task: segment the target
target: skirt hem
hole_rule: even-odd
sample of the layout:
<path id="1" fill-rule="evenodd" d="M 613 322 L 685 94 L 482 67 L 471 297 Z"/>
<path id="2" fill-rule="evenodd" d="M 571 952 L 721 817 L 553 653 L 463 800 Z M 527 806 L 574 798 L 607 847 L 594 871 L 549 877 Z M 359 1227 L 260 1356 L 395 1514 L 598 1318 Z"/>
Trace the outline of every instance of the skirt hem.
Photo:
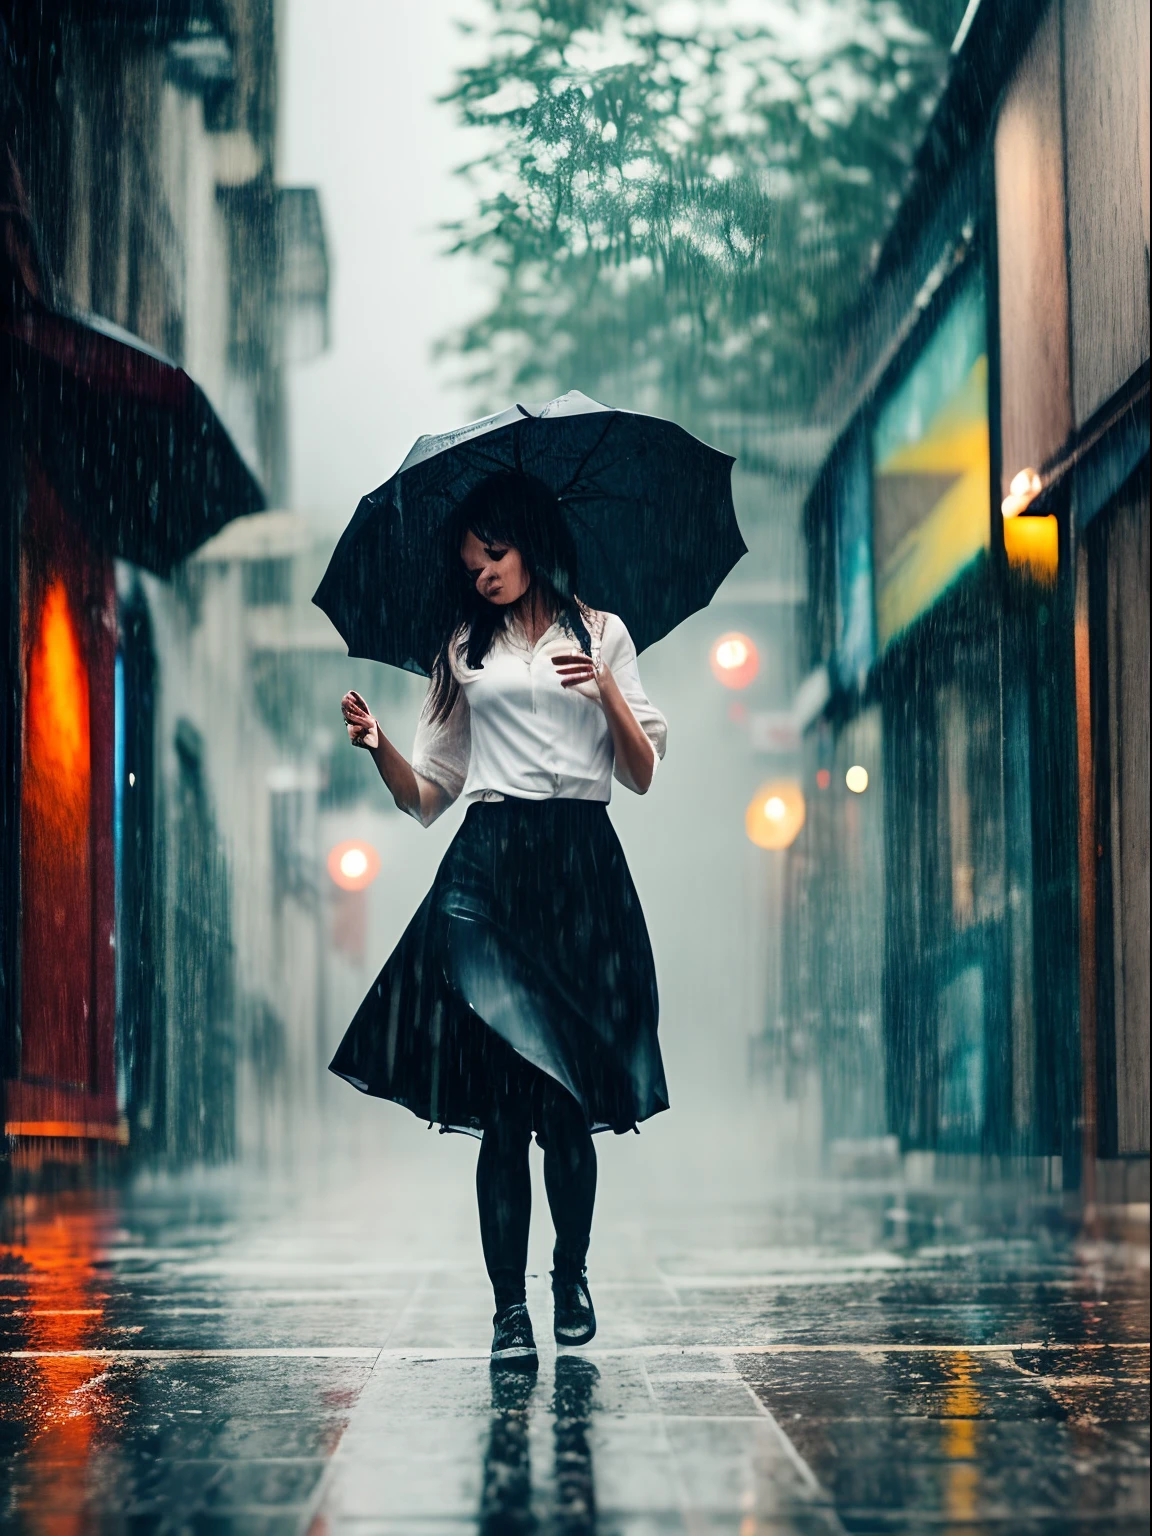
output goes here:
<path id="1" fill-rule="evenodd" d="M 361 1080 L 331 1065 L 327 1068 L 333 1075 L 346 1082 L 365 1096 L 378 1098 L 381 1102 L 391 1102 L 404 1109 L 426 1124 L 427 1130 L 438 1126 L 435 1117 L 429 1118 L 426 1113 L 402 1098 L 375 1092 Z M 648 1120 L 669 1109 L 669 1103 L 660 1103 L 647 1115 L 632 1120 L 629 1124 L 617 1126 L 605 1121 L 593 1123 L 588 1128 L 593 1135 L 610 1130 L 614 1135 L 640 1134 L 640 1120 Z M 484 1125 L 478 1120 L 469 1124 L 454 1124 L 439 1122 L 439 1134 L 464 1134 L 478 1140 L 483 1138 Z"/>

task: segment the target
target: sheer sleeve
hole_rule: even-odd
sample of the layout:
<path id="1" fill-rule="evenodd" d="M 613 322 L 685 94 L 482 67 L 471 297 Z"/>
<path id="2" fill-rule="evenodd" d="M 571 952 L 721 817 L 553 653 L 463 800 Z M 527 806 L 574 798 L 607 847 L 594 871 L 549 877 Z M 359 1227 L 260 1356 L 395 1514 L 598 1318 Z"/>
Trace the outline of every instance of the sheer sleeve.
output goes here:
<path id="1" fill-rule="evenodd" d="M 431 716 L 431 689 L 425 700 L 416 731 L 412 757 L 412 768 L 421 784 L 421 820 L 426 826 L 459 797 L 467 777 L 471 752 L 471 740 L 469 706 L 463 689 L 459 687 L 451 709 L 444 719 L 437 721 Z M 425 796 L 425 785 L 434 792 Z"/>
<path id="2" fill-rule="evenodd" d="M 654 772 L 665 755 L 667 739 L 667 722 L 664 716 L 648 699 L 639 676 L 635 646 L 623 621 L 615 614 L 605 614 L 600 648 L 603 659 L 610 668 L 624 698 L 653 748 L 653 766 Z M 628 789 L 638 790 L 623 765 L 617 762 L 613 772 L 616 779 Z"/>

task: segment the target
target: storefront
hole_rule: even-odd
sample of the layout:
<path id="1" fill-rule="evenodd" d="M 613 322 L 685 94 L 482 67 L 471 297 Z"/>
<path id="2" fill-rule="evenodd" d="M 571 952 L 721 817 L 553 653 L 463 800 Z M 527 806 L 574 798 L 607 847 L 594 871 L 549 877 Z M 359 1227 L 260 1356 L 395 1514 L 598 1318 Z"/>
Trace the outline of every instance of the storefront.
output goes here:
<path id="1" fill-rule="evenodd" d="M 88 1158 L 94 1145 L 127 1141 L 132 1115 L 153 1115 L 164 1084 L 156 1075 L 156 944 L 162 940 L 156 873 L 153 697 L 155 682 L 147 612 L 133 586 L 116 593 L 115 558 L 164 574 L 233 516 L 259 509 L 261 492 L 204 397 L 184 371 L 124 335 L 53 312 L 30 299 L 0 321 L 6 417 L 3 495 L 9 511 L 3 575 L 10 601 L 7 647 L 12 685 L 5 693 L 3 972 L 5 1130 L 26 1160 Z"/>
<path id="2" fill-rule="evenodd" d="M 1099 1157 L 1147 1156 L 1148 367 L 1147 10 L 1054 4 L 1047 6 L 982 5 L 968 34 L 862 311 L 861 372 L 841 405 L 844 427 L 808 501 L 811 664 L 828 672 L 830 700 L 808 735 L 814 830 L 842 819 L 849 799 L 838 742 L 876 718 L 869 782 L 883 787 L 883 838 L 873 838 L 864 876 L 859 839 L 824 834 L 827 852 L 816 879 L 828 890 L 867 885 L 883 915 L 882 1032 L 884 1122 L 908 1149 L 1059 1156 L 1074 1180 L 1082 1150 Z M 843 976 L 832 955 L 807 964 L 807 1012 L 825 1022 L 842 1010 Z M 974 115 L 986 137 L 973 143 Z"/>

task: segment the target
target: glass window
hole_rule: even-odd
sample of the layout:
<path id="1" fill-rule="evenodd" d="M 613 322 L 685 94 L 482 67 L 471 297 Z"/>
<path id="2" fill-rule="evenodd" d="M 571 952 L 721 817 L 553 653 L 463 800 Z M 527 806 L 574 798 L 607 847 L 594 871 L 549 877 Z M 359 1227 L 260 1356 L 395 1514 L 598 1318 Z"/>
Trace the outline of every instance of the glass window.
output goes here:
<path id="1" fill-rule="evenodd" d="M 841 685 L 847 687 L 862 684 L 875 655 L 871 529 L 871 502 L 866 432 L 861 425 L 851 431 L 839 469 L 836 497 L 837 535 L 837 668 Z"/>
<path id="2" fill-rule="evenodd" d="M 987 549 L 990 539 L 990 475 L 985 294 L 981 273 L 975 272 L 960 290 L 900 384 L 880 409 L 872 432 L 876 633 L 882 648 L 918 617 Z"/>

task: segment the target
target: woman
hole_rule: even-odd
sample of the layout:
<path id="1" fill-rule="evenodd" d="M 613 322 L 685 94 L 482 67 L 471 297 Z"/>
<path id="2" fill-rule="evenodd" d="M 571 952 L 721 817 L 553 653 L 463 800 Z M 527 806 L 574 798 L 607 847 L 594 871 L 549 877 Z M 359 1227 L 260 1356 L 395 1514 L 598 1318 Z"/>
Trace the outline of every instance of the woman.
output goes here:
<path id="1" fill-rule="evenodd" d="M 533 1369 L 538 1361 L 524 1294 L 530 1208 L 528 1149 L 532 1133 L 544 1150 L 545 1184 L 556 1233 L 552 1276 L 555 1338 L 563 1344 L 587 1343 L 597 1328 L 585 1268 L 596 1185 L 592 1131 L 627 1131 L 668 1104 L 657 1038 L 657 993 L 650 945 L 638 899 L 606 810 L 613 774 L 637 794 L 647 792 L 665 748 L 666 722 L 643 694 L 629 633 L 618 617 L 586 608 L 577 597 L 576 552 L 555 498 L 541 480 L 506 471 L 486 479 L 462 502 L 447 531 L 450 601 L 410 764 L 387 739 L 359 693 L 346 693 L 341 705 L 351 741 L 370 752 L 398 807 L 426 826 L 463 793 L 470 807 L 425 901 L 354 1019 L 331 1068 L 363 1091 L 400 1102 L 431 1123 L 482 1135 L 476 1179 L 483 1250 L 495 1297 L 493 1363 Z"/>

